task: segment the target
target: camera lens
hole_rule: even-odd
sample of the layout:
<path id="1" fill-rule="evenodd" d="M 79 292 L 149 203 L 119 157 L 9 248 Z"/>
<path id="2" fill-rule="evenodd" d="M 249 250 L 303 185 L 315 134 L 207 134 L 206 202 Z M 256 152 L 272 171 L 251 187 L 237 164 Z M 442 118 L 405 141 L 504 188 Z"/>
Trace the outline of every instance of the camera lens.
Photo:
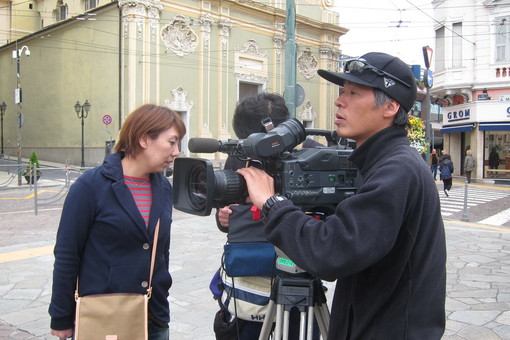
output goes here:
<path id="1" fill-rule="evenodd" d="M 189 189 L 188 191 L 189 195 L 188 200 L 193 209 L 199 211 L 203 210 L 207 202 L 207 171 L 206 164 L 201 162 L 197 162 L 192 165 L 188 174 L 188 180 L 185 182 L 189 183 Z"/>
<path id="2" fill-rule="evenodd" d="M 206 163 L 196 162 L 189 170 L 187 182 L 189 186 L 188 191 L 189 194 L 188 199 L 189 203 L 194 210 L 202 211 L 207 204 L 208 197 L 213 199 L 213 207 L 218 208 L 230 204 L 243 202 L 247 195 L 246 183 L 243 177 L 232 170 L 223 170 L 215 171 L 211 183 L 208 183 Z"/>
<path id="3" fill-rule="evenodd" d="M 218 207 L 233 203 L 243 203 L 247 195 L 247 190 L 246 183 L 243 177 L 232 170 L 221 170 L 214 172 L 215 177 L 215 181 L 214 185 L 215 189 L 215 200 L 219 205 Z"/>

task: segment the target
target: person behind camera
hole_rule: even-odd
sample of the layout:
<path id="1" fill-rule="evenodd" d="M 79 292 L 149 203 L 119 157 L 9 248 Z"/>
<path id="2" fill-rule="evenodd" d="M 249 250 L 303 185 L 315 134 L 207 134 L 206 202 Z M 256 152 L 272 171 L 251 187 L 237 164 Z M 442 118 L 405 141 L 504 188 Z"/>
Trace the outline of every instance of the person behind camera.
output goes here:
<path id="1" fill-rule="evenodd" d="M 186 132 L 186 127 L 177 113 L 165 107 L 147 104 L 134 110 L 123 123 L 115 149 L 116 153 L 106 156 L 102 165 L 87 171 L 77 179 L 70 189 L 64 204 L 56 238 L 52 293 L 49 311 L 51 318 L 51 334 L 63 338 L 72 337 L 74 328 L 76 303 L 74 293 L 79 279 L 79 296 L 109 293 L 145 293 L 147 288 L 153 240 L 158 219 L 160 223 L 156 257 L 152 279 L 152 295 L 149 301 L 148 340 L 164 340 L 169 338 L 169 322 L 170 318 L 168 291 L 172 283 L 172 278 L 168 271 L 169 261 L 170 228 L 172 219 L 172 187 L 162 173 L 180 153 L 179 142 Z"/>
<path id="2" fill-rule="evenodd" d="M 238 169 L 238 173 L 244 176 L 252 203 L 262 211 L 265 234 L 268 240 L 284 252 L 299 266 L 318 278 L 331 281 L 337 280 L 332 306 L 328 339 L 440 339 L 445 329 L 446 254 L 445 235 L 437 189 L 428 165 L 409 143 L 405 126 L 409 124 L 407 114 L 415 104 L 417 90 L 415 80 L 408 66 L 399 59 L 388 54 L 371 52 L 355 59 L 345 61 L 344 74 L 319 69 L 318 74 L 328 81 L 341 86 L 340 94 L 335 103 L 337 109 L 334 122 L 339 136 L 354 139 L 358 145 L 349 158 L 358 168 L 364 178 L 356 194 L 339 202 L 334 213 L 322 221 L 308 216 L 290 200 L 274 193 L 273 179 L 263 171 L 253 167 Z"/>
<path id="3" fill-rule="evenodd" d="M 232 338 L 243 340 L 258 339 L 260 334 L 269 301 L 270 290 L 273 282 L 273 277 L 265 276 L 229 277 L 225 271 L 221 269 L 220 274 L 223 289 L 221 297 L 217 297 L 220 305 L 224 310 L 219 312 L 230 314 L 226 323 L 234 325 L 230 329 Z M 290 114 L 283 97 L 277 94 L 269 93 L 262 93 L 257 95 L 245 97 L 236 107 L 232 123 L 235 134 L 240 139 L 246 139 L 251 133 L 267 132 L 261 121 L 270 119 L 274 128 L 289 118 Z M 251 227 L 261 228 L 260 211 L 255 211 L 248 196 L 246 204 L 234 204 L 218 209 L 216 214 L 217 226 L 221 232 L 229 233 L 229 227 L 234 228 Z M 289 339 L 297 339 L 299 334 L 299 314 L 294 309 L 290 315 Z M 230 155 L 225 162 L 224 169 L 236 170 L 246 166 L 246 162 Z M 313 147 L 320 144 L 308 138 L 304 143 L 303 147 Z M 227 339 L 226 335 L 216 329 L 216 339 Z M 314 339 L 319 339 L 319 330 L 316 323 L 314 330 Z M 255 257 L 252 261 L 258 261 Z"/>

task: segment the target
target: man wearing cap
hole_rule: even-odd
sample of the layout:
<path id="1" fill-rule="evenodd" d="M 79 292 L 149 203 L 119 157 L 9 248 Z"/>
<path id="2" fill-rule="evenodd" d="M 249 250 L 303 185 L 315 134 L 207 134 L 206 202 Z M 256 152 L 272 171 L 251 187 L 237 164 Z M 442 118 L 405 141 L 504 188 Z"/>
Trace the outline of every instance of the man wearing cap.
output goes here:
<path id="1" fill-rule="evenodd" d="M 357 146 L 349 158 L 359 169 L 364 180 L 356 195 L 340 201 L 334 214 L 321 221 L 308 216 L 286 198 L 275 194 L 272 178 L 260 169 L 245 168 L 237 170 L 246 180 L 250 196 L 255 206 L 261 209 L 265 217 L 265 233 L 267 238 L 290 257 L 296 264 L 318 278 L 337 282 L 332 307 L 328 339 L 440 339 L 444 332 L 445 323 L 446 249 L 444 231 L 437 188 L 426 163 L 409 143 L 405 127 L 408 123 L 407 115 L 416 101 L 416 87 L 414 78 L 408 66 L 399 59 L 384 53 L 368 53 L 359 58 L 346 61 L 343 74 L 319 69 L 318 74 L 325 79 L 342 87 L 335 104 L 337 108 L 335 122 L 339 136 L 355 139 Z"/>

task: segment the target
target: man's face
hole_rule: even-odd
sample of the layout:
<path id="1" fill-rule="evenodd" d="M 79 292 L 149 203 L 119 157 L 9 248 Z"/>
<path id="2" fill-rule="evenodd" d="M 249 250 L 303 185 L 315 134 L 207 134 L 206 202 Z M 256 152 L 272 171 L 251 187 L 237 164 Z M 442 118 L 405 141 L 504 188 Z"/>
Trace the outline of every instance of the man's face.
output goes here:
<path id="1" fill-rule="evenodd" d="M 338 136 L 354 139 L 358 147 L 375 133 L 393 124 L 393 118 L 396 113 L 396 109 L 392 116 L 390 111 L 396 107 L 398 111 L 398 105 L 395 101 L 391 100 L 377 108 L 375 106 L 375 94 L 373 88 L 344 81 L 344 86 L 335 102 L 337 109 L 334 123 L 337 127 Z"/>

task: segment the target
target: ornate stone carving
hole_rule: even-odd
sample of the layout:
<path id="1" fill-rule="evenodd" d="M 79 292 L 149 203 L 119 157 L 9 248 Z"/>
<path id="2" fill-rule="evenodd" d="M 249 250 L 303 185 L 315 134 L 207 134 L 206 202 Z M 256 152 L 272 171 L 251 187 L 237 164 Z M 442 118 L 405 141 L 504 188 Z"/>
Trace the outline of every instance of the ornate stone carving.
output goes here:
<path id="1" fill-rule="evenodd" d="M 305 78 L 309 80 L 310 79 L 317 73 L 318 67 L 318 63 L 314 56 L 313 56 L 312 52 L 309 48 L 305 48 L 307 49 L 298 57 L 297 62 L 297 66 L 298 70 Z"/>
<path id="2" fill-rule="evenodd" d="M 241 53 L 256 56 L 263 57 L 267 57 L 267 52 L 260 52 L 258 46 L 258 45 L 255 40 L 249 40 L 243 45 L 242 49 L 239 49 L 236 45 L 235 51 Z"/>
<path id="3" fill-rule="evenodd" d="M 330 46 L 321 46 L 319 50 L 320 50 L 320 53 L 321 59 L 325 59 L 327 63 L 327 69 L 329 70 L 338 71 L 339 64 L 338 62 L 340 55 L 340 51 L 337 49 Z"/>
<path id="4" fill-rule="evenodd" d="M 200 17 L 199 22 L 201 26 L 202 31 L 210 33 L 214 22 L 213 18 L 208 13 Z"/>
<path id="5" fill-rule="evenodd" d="M 248 40 L 240 50 L 237 45 L 234 49 L 235 66 L 234 75 L 240 80 L 251 81 L 261 83 L 266 82 L 268 78 L 267 65 L 267 52 L 260 52 L 257 43 L 253 40 Z"/>
<path id="6" fill-rule="evenodd" d="M 257 83 L 264 83 L 268 80 L 268 76 L 261 75 L 257 74 L 250 73 L 234 72 L 234 76 L 235 75 L 237 79 L 245 81 L 251 81 Z"/>
<path id="7" fill-rule="evenodd" d="M 279 62 L 282 54 L 283 54 L 284 42 L 285 39 L 283 34 L 279 33 L 276 33 L 273 37 L 273 44 L 274 46 L 277 59 L 278 63 Z"/>
<path id="8" fill-rule="evenodd" d="M 311 101 L 305 101 L 307 102 L 303 104 L 302 111 L 299 115 L 299 119 L 300 117 L 302 121 L 313 121 L 317 116 L 316 112 L 315 112 L 311 103 L 309 102 Z"/>
<path id="9" fill-rule="evenodd" d="M 157 26 L 159 22 L 160 14 L 163 8 L 159 0 L 119 0 L 118 5 L 122 13 L 122 19 L 124 23 L 124 36 L 128 38 L 128 24 L 135 22 L 137 29 L 137 38 L 140 39 L 143 37 L 143 31 L 144 21 L 148 19 L 152 37 L 154 42 L 156 38 Z"/>
<path id="10" fill-rule="evenodd" d="M 329 7 L 330 8 L 334 6 L 334 0 L 322 0 L 323 6 L 327 8 Z"/>
<path id="11" fill-rule="evenodd" d="M 172 22 L 161 29 L 161 36 L 166 48 L 170 50 L 181 57 L 192 53 L 198 45 L 198 35 L 191 29 L 190 25 L 183 15 L 177 15 Z"/>
<path id="12" fill-rule="evenodd" d="M 230 21 L 225 20 L 218 23 L 218 27 L 220 30 L 221 43 L 222 49 L 222 53 L 223 57 L 226 57 L 228 52 L 228 41 L 230 36 L 230 32 L 232 27 L 232 25 Z"/>
<path id="13" fill-rule="evenodd" d="M 193 101 L 188 101 L 187 97 L 189 93 L 182 88 L 183 87 L 179 87 L 171 91 L 172 93 L 173 98 L 171 101 L 167 99 L 165 99 L 165 105 L 173 110 L 178 111 L 190 111 L 191 109 L 194 105 Z"/>
<path id="14" fill-rule="evenodd" d="M 151 39 L 153 43 L 156 42 L 157 36 L 157 31 L 159 23 L 162 8 L 152 7 L 148 9 L 149 24 L 151 31 Z"/>

